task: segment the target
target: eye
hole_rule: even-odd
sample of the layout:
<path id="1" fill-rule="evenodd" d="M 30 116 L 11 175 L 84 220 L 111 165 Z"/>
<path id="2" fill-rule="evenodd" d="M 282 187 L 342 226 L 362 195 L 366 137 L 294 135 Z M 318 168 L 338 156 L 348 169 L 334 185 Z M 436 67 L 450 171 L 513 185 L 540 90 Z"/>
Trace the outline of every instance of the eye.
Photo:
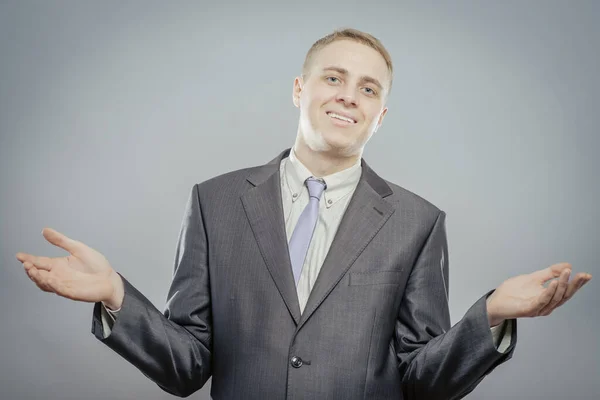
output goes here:
<path id="1" fill-rule="evenodd" d="M 372 95 L 377 95 L 377 92 L 373 89 L 369 87 L 365 87 L 364 90 L 365 90 L 367 94 Z"/>
<path id="2" fill-rule="evenodd" d="M 330 77 L 326 77 L 326 80 L 331 83 L 338 83 L 339 81 L 339 79 L 338 78 L 333 76 L 328 76 Z"/>

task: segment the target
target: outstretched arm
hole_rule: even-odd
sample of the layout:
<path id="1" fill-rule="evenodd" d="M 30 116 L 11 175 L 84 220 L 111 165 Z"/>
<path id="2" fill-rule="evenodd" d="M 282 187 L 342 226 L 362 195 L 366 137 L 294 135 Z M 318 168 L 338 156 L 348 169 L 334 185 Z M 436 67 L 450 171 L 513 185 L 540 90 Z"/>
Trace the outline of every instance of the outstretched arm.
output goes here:
<path id="1" fill-rule="evenodd" d="M 115 272 L 103 255 L 82 243 L 69 238 L 51 229 L 44 229 L 43 235 L 51 243 L 69 252 L 69 256 L 57 258 L 39 257 L 19 252 L 16 257 L 22 262 L 28 275 L 40 289 L 74 300 L 95 303 L 92 332 L 102 341 L 130 362 L 167 392 L 181 396 L 186 396 L 201 388 L 211 375 L 211 343 L 212 323 L 205 233 L 202 218 L 197 185 L 195 185 L 188 200 L 177 247 L 175 270 L 164 315 L 125 279 Z M 102 302 L 112 309 L 121 309 L 109 333 L 105 338 L 101 317 Z"/>
<path id="2" fill-rule="evenodd" d="M 448 254 L 445 227 L 445 214 L 440 212 L 415 264 L 405 290 L 402 305 L 397 319 L 394 344 L 403 380 L 403 390 L 406 399 L 459 399 L 471 392 L 483 378 L 497 366 L 511 358 L 516 344 L 516 317 L 546 315 L 571 297 L 581 285 L 591 279 L 591 275 L 579 273 L 568 285 L 566 269 L 570 269 L 569 264 L 559 264 L 531 274 L 509 279 L 496 289 L 481 297 L 454 326 L 450 327 L 448 303 Z M 501 352 L 494 346 L 490 327 L 506 322 L 511 344 Z M 544 289 L 544 281 L 561 276 L 557 281 L 553 281 Z"/>

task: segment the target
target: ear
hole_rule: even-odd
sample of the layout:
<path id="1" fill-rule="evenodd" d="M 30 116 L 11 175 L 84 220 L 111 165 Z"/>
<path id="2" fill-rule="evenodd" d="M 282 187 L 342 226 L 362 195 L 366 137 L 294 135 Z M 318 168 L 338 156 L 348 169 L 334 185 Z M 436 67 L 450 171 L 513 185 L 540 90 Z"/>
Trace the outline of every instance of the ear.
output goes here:
<path id="1" fill-rule="evenodd" d="M 293 103 L 298 109 L 300 105 L 300 96 L 303 89 L 304 84 L 303 79 L 301 76 L 299 76 L 295 78 L 293 88 Z"/>
<path id="2" fill-rule="evenodd" d="M 374 131 L 375 133 L 379 129 L 382 124 L 384 118 L 387 113 L 388 109 L 389 108 L 385 107 L 384 108 L 381 113 Z"/>

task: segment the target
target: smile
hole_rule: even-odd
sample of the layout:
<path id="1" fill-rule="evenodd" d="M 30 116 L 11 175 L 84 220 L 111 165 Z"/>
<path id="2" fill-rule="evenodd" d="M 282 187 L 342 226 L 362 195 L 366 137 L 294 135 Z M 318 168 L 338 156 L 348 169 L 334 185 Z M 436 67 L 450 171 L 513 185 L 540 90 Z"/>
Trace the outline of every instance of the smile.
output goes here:
<path id="1" fill-rule="evenodd" d="M 332 112 L 327 112 L 327 115 L 331 118 L 336 120 L 343 121 L 348 124 L 355 124 L 356 122 L 355 120 L 349 117 Z"/>

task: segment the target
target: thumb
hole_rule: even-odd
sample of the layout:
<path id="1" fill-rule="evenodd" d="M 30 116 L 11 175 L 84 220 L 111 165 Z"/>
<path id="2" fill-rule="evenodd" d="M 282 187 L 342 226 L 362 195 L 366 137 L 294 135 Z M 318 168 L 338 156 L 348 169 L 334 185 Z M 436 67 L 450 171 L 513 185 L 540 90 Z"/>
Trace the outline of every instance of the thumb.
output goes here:
<path id="1" fill-rule="evenodd" d="M 67 251 L 72 254 L 76 252 L 79 242 L 69 238 L 63 234 L 51 228 L 45 228 L 42 230 L 42 234 L 46 240 L 52 244 L 61 248 Z"/>
<path id="2" fill-rule="evenodd" d="M 561 273 L 564 269 L 571 269 L 571 264 L 564 262 L 566 263 L 558 263 L 551 266 L 547 268 L 537 271 L 532 274 L 534 278 L 540 282 L 545 282 L 551 279 L 559 277 Z"/>

